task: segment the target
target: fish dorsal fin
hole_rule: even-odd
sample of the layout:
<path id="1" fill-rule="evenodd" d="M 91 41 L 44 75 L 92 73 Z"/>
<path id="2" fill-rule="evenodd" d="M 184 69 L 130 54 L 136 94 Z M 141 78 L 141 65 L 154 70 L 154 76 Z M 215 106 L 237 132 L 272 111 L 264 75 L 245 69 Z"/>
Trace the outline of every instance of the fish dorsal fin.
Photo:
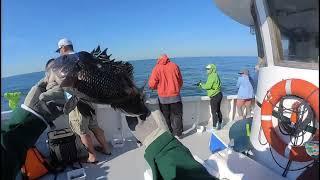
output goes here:
<path id="1" fill-rule="evenodd" d="M 106 54 L 108 48 L 107 48 L 99 55 L 102 55 L 107 56 L 107 52 Z"/>
<path id="2" fill-rule="evenodd" d="M 100 53 L 101 52 L 100 47 L 100 45 L 98 45 L 96 49 L 96 53 Z"/>
<path id="3" fill-rule="evenodd" d="M 108 61 L 109 59 L 107 55 L 107 53 L 106 53 L 108 48 L 105 49 L 105 50 L 101 52 L 97 55 L 96 56 L 97 58 L 103 61 Z"/>
<path id="4" fill-rule="evenodd" d="M 94 54 L 96 50 L 95 47 L 91 52 L 90 54 L 94 55 Z"/>
<path id="5" fill-rule="evenodd" d="M 100 45 L 98 45 L 97 48 L 94 49 L 91 53 L 92 56 L 97 57 L 98 57 L 99 53 L 100 55 L 101 50 L 100 49 Z"/>

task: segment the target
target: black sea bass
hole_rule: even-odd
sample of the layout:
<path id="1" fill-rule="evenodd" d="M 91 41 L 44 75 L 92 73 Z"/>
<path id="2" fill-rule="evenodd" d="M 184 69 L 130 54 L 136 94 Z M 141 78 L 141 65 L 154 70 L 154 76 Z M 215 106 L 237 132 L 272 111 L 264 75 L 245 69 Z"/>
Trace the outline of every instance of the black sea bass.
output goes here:
<path id="1" fill-rule="evenodd" d="M 47 71 L 64 90 L 73 96 L 71 98 L 65 105 L 65 112 L 67 113 L 74 109 L 80 102 L 90 102 L 104 104 L 110 104 L 114 109 L 119 110 L 128 115 L 136 116 L 143 115 L 147 115 L 149 111 L 144 104 L 143 92 L 143 88 L 139 89 L 134 83 L 133 76 L 133 66 L 128 62 L 117 61 L 109 59 L 111 55 L 107 55 L 106 48 L 102 53 L 99 46 L 90 53 L 83 51 L 73 54 L 65 55 L 56 59 L 48 66 Z"/>

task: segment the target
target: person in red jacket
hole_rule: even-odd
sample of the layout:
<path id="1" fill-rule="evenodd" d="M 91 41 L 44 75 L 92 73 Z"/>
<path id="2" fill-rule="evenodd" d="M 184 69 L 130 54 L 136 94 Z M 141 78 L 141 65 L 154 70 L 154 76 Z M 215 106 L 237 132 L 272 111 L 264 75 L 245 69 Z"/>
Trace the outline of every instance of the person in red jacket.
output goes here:
<path id="1" fill-rule="evenodd" d="M 160 109 L 164 116 L 166 120 L 169 129 L 171 133 L 179 138 L 182 138 L 183 127 L 182 118 L 183 112 L 182 110 L 183 108 L 181 100 L 180 91 L 183 84 L 182 76 L 179 67 L 175 63 L 171 62 L 167 55 L 164 54 L 159 57 L 156 65 L 153 69 L 148 83 L 151 90 L 152 89 L 157 90 L 158 94 Z"/>

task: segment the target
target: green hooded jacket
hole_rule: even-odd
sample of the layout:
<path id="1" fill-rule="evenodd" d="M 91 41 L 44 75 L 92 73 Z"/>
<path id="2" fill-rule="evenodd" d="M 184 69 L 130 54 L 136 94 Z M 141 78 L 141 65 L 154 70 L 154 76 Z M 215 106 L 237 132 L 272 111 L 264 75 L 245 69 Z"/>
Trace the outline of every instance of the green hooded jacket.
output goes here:
<path id="1" fill-rule="evenodd" d="M 208 172 L 204 166 L 194 159 L 189 149 L 184 146 L 180 141 L 173 137 L 171 133 L 165 132 L 156 139 L 146 148 L 144 156 L 146 160 L 150 166 L 152 170 L 153 180 L 218 180 L 218 178 L 211 176 Z"/>
<path id="2" fill-rule="evenodd" d="M 28 149 L 34 146 L 40 136 L 47 126 L 42 120 L 33 114 L 25 110 L 18 106 L 12 113 L 11 119 L 1 123 L 1 169 L 2 171 L 0 179 L 7 180 L 15 180 L 17 175 L 25 161 Z"/>
<path id="3" fill-rule="evenodd" d="M 200 83 L 199 86 L 201 88 L 207 90 L 207 96 L 212 97 L 218 94 L 221 90 L 221 82 L 219 77 L 216 71 L 216 66 L 213 64 L 209 64 L 210 68 L 208 75 L 208 78 L 206 83 L 204 84 Z"/>

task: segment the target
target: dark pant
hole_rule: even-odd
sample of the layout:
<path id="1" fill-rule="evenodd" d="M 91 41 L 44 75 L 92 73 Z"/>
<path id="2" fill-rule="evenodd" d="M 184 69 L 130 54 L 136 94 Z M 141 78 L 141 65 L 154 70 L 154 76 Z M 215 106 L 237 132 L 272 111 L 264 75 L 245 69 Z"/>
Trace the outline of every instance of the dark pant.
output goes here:
<path id="1" fill-rule="evenodd" d="M 180 100 L 180 102 L 168 104 L 163 104 L 159 103 L 161 112 L 162 112 L 166 120 L 166 122 L 170 131 L 173 135 L 181 136 L 183 131 L 183 124 L 182 120 L 183 110 L 182 102 Z"/>
<path id="2" fill-rule="evenodd" d="M 213 121 L 213 126 L 216 127 L 217 123 L 217 122 L 222 123 L 222 114 L 220 108 L 221 103 L 222 99 L 223 96 L 221 92 L 218 93 L 218 94 L 212 97 L 210 97 L 210 101 L 212 117 Z"/>

